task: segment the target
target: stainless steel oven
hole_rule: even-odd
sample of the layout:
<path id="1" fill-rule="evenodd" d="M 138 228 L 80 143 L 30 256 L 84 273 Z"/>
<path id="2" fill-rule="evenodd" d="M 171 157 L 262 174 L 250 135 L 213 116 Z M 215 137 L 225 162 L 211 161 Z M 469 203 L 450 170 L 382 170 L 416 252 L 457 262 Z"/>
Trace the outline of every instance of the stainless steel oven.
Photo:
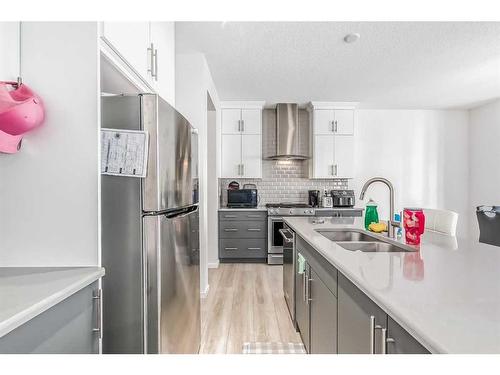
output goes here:
<path id="1" fill-rule="evenodd" d="M 283 238 L 280 232 L 284 227 L 284 223 L 283 218 L 289 216 L 315 216 L 315 210 L 304 204 L 284 204 L 268 205 L 268 264 L 283 264 Z"/>

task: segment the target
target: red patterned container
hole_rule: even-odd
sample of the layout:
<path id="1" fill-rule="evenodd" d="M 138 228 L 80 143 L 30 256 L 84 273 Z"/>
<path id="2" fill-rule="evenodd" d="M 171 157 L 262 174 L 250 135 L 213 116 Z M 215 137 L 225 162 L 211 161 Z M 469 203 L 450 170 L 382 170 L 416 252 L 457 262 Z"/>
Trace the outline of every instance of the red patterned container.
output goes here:
<path id="1" fill-rule="evenodd" d="M 410 245 L 420 245 L 420 236 L 424 233 L 425 223 L 425 216 L 422 209 L 418 208 L 405 208 L 403 212 L 403 224 L 405 231 L 405 235 L 406 243 Z"/>

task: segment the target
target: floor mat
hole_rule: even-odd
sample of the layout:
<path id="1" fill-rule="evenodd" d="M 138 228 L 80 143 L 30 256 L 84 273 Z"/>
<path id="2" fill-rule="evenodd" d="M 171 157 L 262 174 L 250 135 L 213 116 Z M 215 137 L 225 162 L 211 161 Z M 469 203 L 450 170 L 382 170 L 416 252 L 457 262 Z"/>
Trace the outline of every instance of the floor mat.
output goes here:
<path id="1" fill-rule="evenodd" d="M 274 342 L 244 342 L 242 349 L 242 353 L 245 354 L 306 354 L 306 352 L 303 343 L 296 343 Z"/>

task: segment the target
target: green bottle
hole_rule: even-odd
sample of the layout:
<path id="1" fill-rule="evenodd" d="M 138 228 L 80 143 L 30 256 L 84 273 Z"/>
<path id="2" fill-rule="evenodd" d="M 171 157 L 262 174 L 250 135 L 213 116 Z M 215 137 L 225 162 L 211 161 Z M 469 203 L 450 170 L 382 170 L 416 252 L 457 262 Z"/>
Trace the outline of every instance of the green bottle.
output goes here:
<path id="1" fill-rule="evenodd" d="M 374 201 L 370 198 L 366 205 L 365 214 L 365 229 L 369 230 L 368 229 L 369 225 L 374 222 L 378 224 L 379 220 L 376 201 Z"/>

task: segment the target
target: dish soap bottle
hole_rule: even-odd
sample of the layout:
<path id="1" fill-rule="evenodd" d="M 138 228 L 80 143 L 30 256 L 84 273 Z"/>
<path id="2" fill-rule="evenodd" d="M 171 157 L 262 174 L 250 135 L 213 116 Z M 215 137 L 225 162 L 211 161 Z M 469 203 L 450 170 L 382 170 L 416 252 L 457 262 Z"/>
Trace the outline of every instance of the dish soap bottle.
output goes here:
<path id="1" fill-rule="evenodd" d="M 366 205 L 365 214 L 365 229 L 368 230 L 369 225 L 374 222 L 374 223 L 378 223 L 379 221 L 377 206 L 376 202 L 374 201 L 370 198 Z"/>

